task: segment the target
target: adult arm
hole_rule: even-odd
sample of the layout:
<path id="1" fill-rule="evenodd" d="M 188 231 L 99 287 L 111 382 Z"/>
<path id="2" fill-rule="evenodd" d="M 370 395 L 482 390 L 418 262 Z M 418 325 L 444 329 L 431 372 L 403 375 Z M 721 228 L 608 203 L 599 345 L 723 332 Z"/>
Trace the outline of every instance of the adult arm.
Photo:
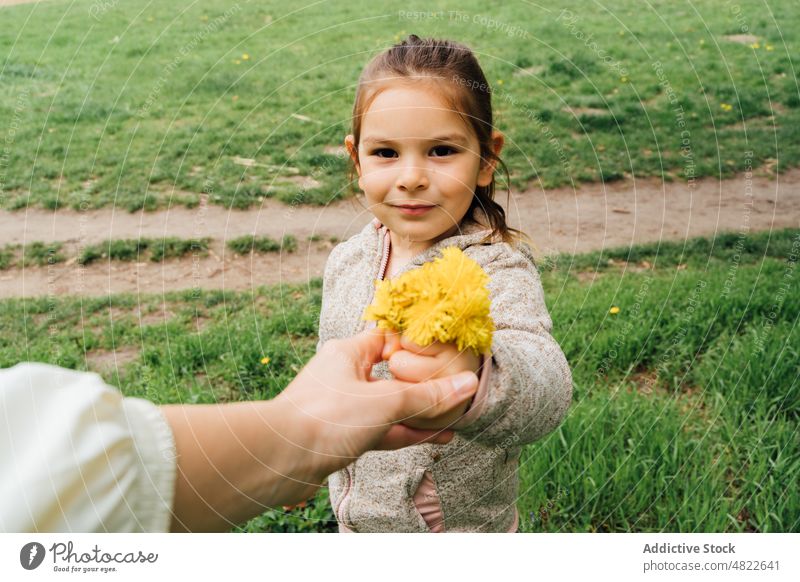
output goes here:
<path id="1" fill-rule="evenodd" d="M 372 381 L 368 376 L 384 345 L 382 333 L 370 331 L 352 339 L 330 341 L 276 400 L 215 405 L 180 405 L 160 407 L 142 399 L 126 398 L 96 375 L 43 364 L 21 364 L 0 372 L 0 417 L 5 421 L 0 436 L 0 464 L 5 475 L 0 480 L 0 531 L 116 531 L 223 530 L 263 511 L 266 506 L 297 502 L 310 496 L 328 474 L 373 448 L 396 448 L 421 442 L 447 442 L 453 433 L 417 430 L 393 423 L 419 416 L 434 417 L 472 397 L 478 380 L 470 373 L 438 381 L 413 385 L 398 381 Z"/>

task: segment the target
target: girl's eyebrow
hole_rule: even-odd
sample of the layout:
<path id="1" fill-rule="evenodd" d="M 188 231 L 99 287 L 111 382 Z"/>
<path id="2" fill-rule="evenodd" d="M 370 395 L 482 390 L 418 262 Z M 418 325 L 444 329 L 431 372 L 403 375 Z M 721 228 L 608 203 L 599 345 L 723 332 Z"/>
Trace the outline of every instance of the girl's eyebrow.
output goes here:
<path id="1" fill-rule="evenodd" d="M 424 139 L 424 141 L 435 142 L 446 142 L 466 144 L 468 141 L 466 137 L 461 134 L 451 134 L 432 138 Z M 387 143 L 392 144 L 399 140 L 394 140 L 386 138 L 369 136 L 363 140 L 363 144 L 370 144 Z"/>

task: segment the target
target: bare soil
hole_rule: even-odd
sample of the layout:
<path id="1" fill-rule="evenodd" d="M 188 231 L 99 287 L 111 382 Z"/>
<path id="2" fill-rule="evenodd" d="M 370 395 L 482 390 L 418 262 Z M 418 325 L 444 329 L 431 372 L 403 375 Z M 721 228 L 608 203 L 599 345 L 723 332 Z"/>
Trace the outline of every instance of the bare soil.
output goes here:
<path id="1" fill-rule="evenodd" d="M 0 298 L 76 294 L 96 296 L 122 292 L 155 293 L 192 288 L 242 290 L 262 285 L 303 282 L 321 275 L 334 240 L 345 240 L 365 226 L 373 216 L 355 199 L 320 207 L 292 206 L 266 199 L 261 207 L 243 211 L 201 204 L 193 209 L 178 207 L 156 212 L 129 212 L 113 208 L 87 211 L 29 209 L 12 212 L 0 211 L 0 244 L 63 241 L 67 256 L 75 256 L 83 246 L 111 239 L 175 237 L 186 238 L 213 237 L 210 255 L 155 263 L 148 261 L 133 263 L 100 261 L 84 268 L 72 260 L 62 264 L 0 271 Z M 741 232 L 800 227 L 800 168 L 782 174 L 742 175 L 729 180 L 701 179 L 692 185 L 648 179 L 585 185 L 578 189 L 531 190 L 513 195 L 506 204 L 506 193 L 499 192 L 498 199 L 506 207 L 510 223 L 532 236 L 540 256 L 558 253 L 575 253 L 660 240 L 682 240 L 697 236 L 710 236 L 723 231 Z M 299 242 L 296 252 L 238 257 L 225 247 L 225 240 L 247 234 L 267 235 L 277 239 L 291 233 Z"/>
<path id="2" fill-rule="evenodd" d="M 10 6 L 18 4 L 23 4 L 37 2 L 40 0 L 0 0 L 0 8 L 7 6 Z"/>

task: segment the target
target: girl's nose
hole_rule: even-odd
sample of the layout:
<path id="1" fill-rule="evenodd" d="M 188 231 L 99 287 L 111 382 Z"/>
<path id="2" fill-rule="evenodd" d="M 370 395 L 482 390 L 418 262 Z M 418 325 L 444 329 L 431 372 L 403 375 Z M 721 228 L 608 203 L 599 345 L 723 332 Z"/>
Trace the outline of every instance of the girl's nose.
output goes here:
<path id="1" fill-rule="evenodd" d="M 401 170 L 397 180 L 397 186 L 399 190 L 411 192 L 421 189 L 426 189 L 429 184 L 426 169 L 417 161 L 409 161 Z"/>

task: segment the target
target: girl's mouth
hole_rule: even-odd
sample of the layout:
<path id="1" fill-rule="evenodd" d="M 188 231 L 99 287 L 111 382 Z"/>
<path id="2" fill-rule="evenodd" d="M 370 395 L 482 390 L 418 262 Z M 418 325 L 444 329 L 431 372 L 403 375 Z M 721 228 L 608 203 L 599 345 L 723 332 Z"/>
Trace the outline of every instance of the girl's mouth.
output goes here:
<path id="1" fill-rule="evenodd" d="M 402 213 L 407 215 L 416 216 L 423 215 L 436 206 L 432 205 L 395 205 L 395 209 L 396 208 Z"/>

